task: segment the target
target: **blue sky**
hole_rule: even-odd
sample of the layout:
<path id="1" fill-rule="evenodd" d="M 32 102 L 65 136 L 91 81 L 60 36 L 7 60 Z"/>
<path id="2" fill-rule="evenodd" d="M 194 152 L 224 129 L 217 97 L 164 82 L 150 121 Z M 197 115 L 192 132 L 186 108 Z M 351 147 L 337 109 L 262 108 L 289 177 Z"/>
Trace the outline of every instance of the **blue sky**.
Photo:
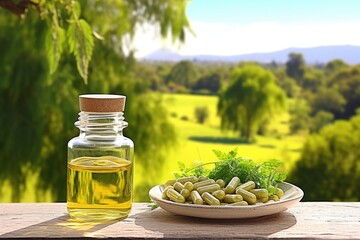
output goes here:
<path id="1" fill-rule="evenodd" d="M 281 23 L 292 23 L 317 22 L 334 22 L 340 20 L 359 20 L 360 1 L 352 0 L 321 0 L 254 0 L 250 1 L 240 0 L 194 0 L 189 2 L 187 12 L 188 17 L 193 21 L 221 22 L 226 23 L 230 23 L 237 22 L 245 24 L 256 22 L 260 22 L 271 21 Z"/>
<path id="2" fill-rule="evenodd" d="M 148 26 L 138 33 L 133 44 L 137 50 L 137 56 L 144 56 L 160 48 L 169 48 L 183 55 L 203 54 L 230 55 L 258 52 L 268 52 L 293 47 L 308 47 L 332 45 L 360 45 L 360 1 L 352 0 L 312 0 L 254 0 L 250 1 L 240 0 L 193 0 L 188 3 L 187 16 L 196 35 L 188 34 L 186 43 L 181 45 L 173 45 L 169 40 L 165 41 L 157 37 L 156 30 L 150 31 Z"/>

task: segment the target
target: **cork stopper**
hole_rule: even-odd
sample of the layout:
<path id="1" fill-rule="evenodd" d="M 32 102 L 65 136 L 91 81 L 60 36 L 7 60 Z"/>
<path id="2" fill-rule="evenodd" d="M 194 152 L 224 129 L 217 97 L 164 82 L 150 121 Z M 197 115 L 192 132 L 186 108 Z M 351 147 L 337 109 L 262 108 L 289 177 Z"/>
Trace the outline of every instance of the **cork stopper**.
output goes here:
<path id="1" fill-rule="evenodd" d="M 86 94 L 84 95 L 80 95 L 79 97 L 80 111 L 89 112 L 123 112 L 125 108 L 125 106 L 126 96 L 121 95 L 105 94 Z"/>

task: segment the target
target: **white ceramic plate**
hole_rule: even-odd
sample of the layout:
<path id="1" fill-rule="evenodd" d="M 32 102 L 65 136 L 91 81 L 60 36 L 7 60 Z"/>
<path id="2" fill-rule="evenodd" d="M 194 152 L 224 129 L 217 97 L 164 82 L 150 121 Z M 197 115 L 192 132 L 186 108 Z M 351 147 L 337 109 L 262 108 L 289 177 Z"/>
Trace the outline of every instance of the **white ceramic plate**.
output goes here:
<path id="1" fill-rule="evenodd" d="M 242 206 L 213 206 L 205 205 L 185 204 L 177 203 L 167 200 L 161 198 L 163 186 L 159 185 L 154 187 L 149 191 L 149 195 L 153 202 L 166 211 L 180 215 L 203 218 L 224 219 L 239 219 L 252 218 L 270 215 L 284 211 L 301 200 L 304 194 L 302 190 L 298 187 L 289 183 L 284 182 L 278 185 L 284 192 L 284 196 L 278 202 L 265 204 L 257 203 L 256 205 Z"/>

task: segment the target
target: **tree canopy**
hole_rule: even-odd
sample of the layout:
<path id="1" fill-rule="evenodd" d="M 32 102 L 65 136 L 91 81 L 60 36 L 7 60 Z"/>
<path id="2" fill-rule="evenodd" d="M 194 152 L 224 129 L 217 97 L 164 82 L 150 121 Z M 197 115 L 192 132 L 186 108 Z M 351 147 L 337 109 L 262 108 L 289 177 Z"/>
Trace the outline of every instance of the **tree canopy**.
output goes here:
<path id="1" fill-rule="evenodd" d="M 6 0 L 0 1 L 0 7 L 8 10 L 22 19 L 26 18 L 27 12 L 35 9 L 38 13 L 40 19 L 44 20 L 47 24 L 47 30 L 45 44 L 46 47 L 50 73 L 54 73 L 58 66 L 63 50 L 72 53 L 75 58 L 78 71 L 83 79 L 87 82 L 89 63 L 91 59 L 95 43 L 94 38 L 112 44 L 115 50 L 123 55 L 126 49 L 130 55 L 133 54 L 133 49 L 126 47 L 126 42 L 134 36 L 138 27 L 146 23 L 158 26 L 159 34 L 163 37 L 172 36 L 174 42 L 178 40 L 185 41 L 186 30 L 191 31 L 189 23 L 185 12 L 188 1 L 166 0 L 151 1 L 131 0 L 98 1 L 94 0 L 88 1 L 82 0 L 78 1 L 70 0 L 24 0 L 20 1 Z M 113 22 L 107 21 L 111 18 Z"/>
<path id="2" fill-rule="evenodd" d="M 129 1 L 79 1 L 74 14 L 81 21 L 80 26 L 91 26 L 91 37 L 94 42 L 88 67 L 88 85 L 79 79 L 78 59 L 73 57 L 76 46 L 82 42 L 78 27 L 68 15 L 60 15 L 54 20 L 54 13 L 48 13 L 51 18 L 45 16 L 43 22 L 39 17 L 39 10 L 28 9 L 22 19 L 0 8 L 0 51 L 2 55 L 0 59 L 0 107 L 5 114 L 0 114 L 0 124 L 7 127 L 0 131 L 1 158 L 0 184 L 10 183 L 12 190 L 12 201 L 19 201 L 29 175 L 37 176 L 38 197 L 41 201 L 44 192 L 50 192 L 53 201 L 64 201 L 66 194 L 66 143 L 78 133 L 74 125 L 78 111 L 78 95 L 84 93 L 119 93 L 127 96 L 125 116 L 130 125 L 125 130 L 125 134 L 134 140 L 137 151 L 135 152 L 137 164 L 136 175 L 146 170 L 148 177 L 141 187 L 148 188 L 154 184 L 154 177 L 161 172 L 166 152 L 162 151 L 175 143 L 175 134 L 159 98 L 151 92 L 134 73 L 133 48 L 126 52 L 125 39 L 134 32 L 137 25 L 148 23 L 157 25 L 163 37 L 170 34 L 176 39 L 183 40 L 185 36 L 184 30 L 188 27 L 185 11 L 186 1 Z M 71 44 L 68 35 L 58 61 L 58 66 L 52 75 L 52 62 L 48 60 L 49 48 L 45 48 L 54 29 L 49 26 L 49 22 L 51 27 L 56 21 L 66 34 L 74 34 Z M 65 7 L 78 1 L 43 1 L 45 7 L 40 11 L 45 13 L 52 5 L 57 14 L 68 11 Z M 147 200 L 147 192 L 137 188 L 136 200 Z M 51 43 L 56 46 L 57 42 L 52 39 Z M 95 37 L 97 33 L 101 38 Z"/>
<path id="3" fill-rule="evenodd" d="M 229 86 L 221 91 L 217 109 L 221 119 L 221 126 L 224 128 L 239 131 L 241 137 L 243 137 L 248 140 L 253 140 L 254 135 L 262 124 L 275 113 L 284 109 L 285 106 L 286 96 L 283 90 L 276 85 L 274 75 L 269 71 L 255 64 L 249 63 L 234 69 Z"/>
<path id="4" fill-rule="evenodd" d="M 360 147 L 360 115 L 356 115 L 349 121 L 340 120 L 331 125 L 325 127 L 317 134 L 312 135 L 305 143 L 302 151 L 300 160 L 295 165 L 290 175 L 289 180 L 303 189 L 305 193 L 304 199 L 310 201 L 314 200 L 333 201 L 360 201 L 360 195 L 359 191 L 360 187 L 360 169 L 358 160 L 360 157 L 359 145 Z"/>
<path id="5" fill-rule="evenodd" d="M 286 63 L 286 72 L 288 76 L 294 78 L 297 82 L 300 85 L 302 79 L 305 73 L 305 61 L 302 55 L 303 54 L 295 53 L 290 53 L 289 55 L 289 59 Z"/>

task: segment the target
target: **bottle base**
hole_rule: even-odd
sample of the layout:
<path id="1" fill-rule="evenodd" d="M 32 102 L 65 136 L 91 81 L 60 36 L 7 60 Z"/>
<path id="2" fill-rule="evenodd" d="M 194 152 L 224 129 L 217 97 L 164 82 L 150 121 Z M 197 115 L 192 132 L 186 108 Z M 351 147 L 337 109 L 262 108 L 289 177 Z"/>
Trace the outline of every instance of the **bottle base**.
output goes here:
<path id="1" fill-rule="evenodd" d="M 119 210 L 113 209 L 69 209 L 68 207 L 68 214 L 71 220 L 76 221 L 88 222 L 89 221 L 96 222 L 115 221 L 122 220 L 128 217 L 129 213 L 130 213 L 130 209 L 123 209 Z"/>

